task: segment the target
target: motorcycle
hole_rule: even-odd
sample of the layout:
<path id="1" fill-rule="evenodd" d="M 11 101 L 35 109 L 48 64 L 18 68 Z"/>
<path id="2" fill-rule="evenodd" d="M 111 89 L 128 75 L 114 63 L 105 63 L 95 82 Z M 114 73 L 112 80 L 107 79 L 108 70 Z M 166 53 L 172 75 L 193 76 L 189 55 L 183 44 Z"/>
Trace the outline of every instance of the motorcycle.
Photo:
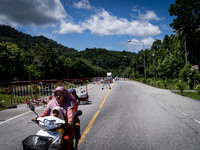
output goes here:
<path id="1" fill-rule="evenodd" d="M 31 135 L 22 141 L 23 149 L 26 150 L 60 150 L 62 149 L 63 135 L 65 129 L 68 129 L 66 128 L 68 124 L 68 123 L 63 120 L 53 116 L 49 116 L 45 117 L 41 117 L 37 118 L 36 122 L 35 123 L 42 128 L 35 134 L 37 135 Z M 78 116 L 82 115 L 82 111 L 80 110 L 76 110 L 78 111 L 74 112 L 73 116 Z M 29 108 L 38 116 L 38 115 L 35 111 L 35 107 L 30 103 L 29 104 Z M 74 132 L 73 139 L 71 144 L 71 148 L 72 150 L 75 148 L 74 145 L 75 138 L 74 137 L 75 133 Z"/>

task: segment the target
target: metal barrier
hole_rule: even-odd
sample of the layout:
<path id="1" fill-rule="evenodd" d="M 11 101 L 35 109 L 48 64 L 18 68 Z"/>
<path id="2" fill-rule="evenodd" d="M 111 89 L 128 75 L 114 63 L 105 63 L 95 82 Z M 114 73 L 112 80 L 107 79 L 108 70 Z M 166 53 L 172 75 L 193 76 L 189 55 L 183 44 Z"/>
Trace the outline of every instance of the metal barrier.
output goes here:
<path id="1" fill-rule="evenodd" d="M 101 80 L 102 82 L 104 78 L 108 78 L 106 76 L 104 77 L 94 77 L 90 78 L 90 82 L 94 83 L 92 84 L 97 84 L 101 83 Z"/>
<path id="2" fill-rule="evenodd" d="M 31 81 L 27 81 L 11 82 L 10 84 L 10 88 L 11 104 L 15 104 L 26 103 L 27 105 L 31 102 L 35 105 L 39 105 L 43 104 L 43 105 L 47 104 L 50 99 L 52 98 L 53 90 L 58 86 L 64 86 L 67 90 L 71 88 L 75 88 L 78 92 L 84 93 L 83 92 L 87 93 L 87 80 L 84 78 L 80 78 L 82 79 L 73 79 L 53 80 L 49 80 Z"/>

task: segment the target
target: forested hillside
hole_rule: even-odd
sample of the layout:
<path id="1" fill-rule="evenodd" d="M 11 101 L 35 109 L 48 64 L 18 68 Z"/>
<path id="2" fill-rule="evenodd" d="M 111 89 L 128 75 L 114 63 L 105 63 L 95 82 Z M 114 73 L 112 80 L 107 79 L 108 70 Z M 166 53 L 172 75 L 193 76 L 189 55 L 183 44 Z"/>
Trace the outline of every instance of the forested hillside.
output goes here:
<path id="1" fill-rule="evenodd" d="M 1 82 L 7 82 L 15 80 L 31 80 L 48 79 L 71 78 L 91 77 L 96 76 L 106 76 L 106 71 L 112 72 L 118 76 L 124 72 L 125 68 L 129 65 L 133 55 L 134 54 L 126 51 L 121 52 L 108 50 L 99 48 L 89 49 L 87 47 L 85 51 L 78 52 L 77 50 L 63 46 L 54 41 L 43 36 L 33 36 L 19 32 L 13 28 L 9 26 L 1 25 L 0 28 L 0 68 L 0 72 L 2 76 Z"/>
<path id="2" fill-rule="evenodd" d="M 37 44 L 41 43 L 45 45 L 47 45 L 55 49 L 57 49 L 58 53 L 67 57 L 69 57 L 74 56 L 78 54 L 78 51 L 72 48 L 69 48 L 57 43 L 57 42 L 47 38 L 43 36 L 33 36 L 19 32 L 13 28 L 9 27 L 11 26 L 0 25 L 0 41 L 6 41 L 11 42 L 17 44 L 20 49 L 27 50 L 31 47 L 35 46 Z"/>

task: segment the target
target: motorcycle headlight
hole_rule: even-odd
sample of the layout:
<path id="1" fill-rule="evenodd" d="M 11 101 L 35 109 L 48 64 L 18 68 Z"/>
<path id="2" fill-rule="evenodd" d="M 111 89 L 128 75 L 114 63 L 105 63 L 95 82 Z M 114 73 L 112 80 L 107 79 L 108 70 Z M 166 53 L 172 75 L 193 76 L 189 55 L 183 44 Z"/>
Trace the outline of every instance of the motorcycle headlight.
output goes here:
<path id="1" fill-rule="evenodd" d="M 54 128 L 54 125 L 56 121 L 54 120 L 50 120 L 44 119 L 44 127 L 47 128 L 51 129 Z"/>

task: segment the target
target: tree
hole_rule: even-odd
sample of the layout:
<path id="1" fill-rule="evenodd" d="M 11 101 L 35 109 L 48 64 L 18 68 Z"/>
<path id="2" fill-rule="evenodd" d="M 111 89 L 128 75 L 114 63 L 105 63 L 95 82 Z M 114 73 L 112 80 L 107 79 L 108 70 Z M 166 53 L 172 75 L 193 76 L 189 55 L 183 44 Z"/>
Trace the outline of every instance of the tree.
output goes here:
<path id="1" fill-rule="evenodd" d="M 15 79 L 22 79 L 23 81 L 23 77 L 27 77 L 25 75 L 25 69 L 23 65 L 23 59 L 22 50 L 15 44 L 8 42 L 3 42 L 1 43 L 0 44 L 0 67 L 1 81 L 11 81 Z"/>
<path id="2" fill-rule="evenodd" d="M 164 57 L 160 57 L 158 60 L 158 65 L 157 69 L 158 73 L 159 76 L 164 79 L 167 78 L 174 78 L 178 77 L 178 75 L 180 71 L 183 67 L 185 63 L 184 64 L 183 53 L 183 48 L 179 40 L 177 40 L 177 37 L 172 35 L 170 38 L 170 40 L 167 38 L 168 41 L 170 46 L 166 49 L 163 46 L 163 53 Z M 168 49 L 169 47 L 169 51 Z"/>
<path id="3" fill-rule="evenodd" d="M 177 18 L 173 20 L 174 21 L 170 24 L 178 35 L 182 42 L 186 42 L 186 47 L 189 52 L 190 52 L 189 57 L 190 62 L 196 64 L 199 62 L 200 58 L 200 51 L 199 53 L 200 45 L 200 35 L 199 31 L 200 23 L 200 1 L 198 0 L 176 0 L 175 3 L 170 5 L 170 9 L 169 10 L 170 16 L 177 16 Z"/>

